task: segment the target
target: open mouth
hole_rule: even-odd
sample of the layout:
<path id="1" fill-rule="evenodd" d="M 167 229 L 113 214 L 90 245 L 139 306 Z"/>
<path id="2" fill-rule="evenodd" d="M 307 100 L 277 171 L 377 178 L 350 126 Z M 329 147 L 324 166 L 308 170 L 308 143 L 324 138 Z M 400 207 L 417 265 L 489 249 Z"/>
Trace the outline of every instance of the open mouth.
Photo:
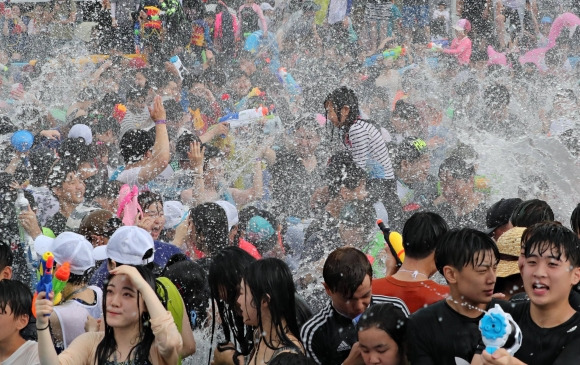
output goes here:
<path id="1" fill-rule="evenodd" d="M 534 293 L 534 294 L 539 295 L 545 294 L 549 289 L 549 286 L 545 285 L 541 283 L 535 283 L 532 285 L 532 289 Z"/>

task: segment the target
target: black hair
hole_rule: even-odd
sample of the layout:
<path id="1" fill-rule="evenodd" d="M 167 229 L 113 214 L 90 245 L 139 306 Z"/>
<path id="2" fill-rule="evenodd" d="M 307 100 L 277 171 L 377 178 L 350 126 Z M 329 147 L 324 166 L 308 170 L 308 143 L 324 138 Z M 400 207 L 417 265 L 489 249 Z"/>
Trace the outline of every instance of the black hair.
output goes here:
<path id="1" fill-rule="evenodd" d="M 160 203 L 163 207 L 163 201 L 162 197 L 158 194 L 150 191 L 144 191 L 140 193 L 139 192 L 138 198 L 137 198 L 139 206 L 144 210 L 146 210 L 150 205 L 156 203 Z"/>
<path id="2" fill-rule="evenodd" d="M 473 178 L 475 175 L 475 166 L 464 159 L 454 155 L 452 155 L 444 160 L 439 169 L 439 177 L 442 178 L 443 174 L 447 172 L 451 174 L 454 179 L 460 179 L 464 180 Z"/>
<path id="3" fill-rule="evenodd" d="M 578 235 L 580 235 L 580 202 L 573 211 L 571 215 L 570 222 L 572 230 Z"/>
<path id="4" fill-rule="evenodd" d="M 443 270 L 445 266 L 451 266 L 460 271 L 468 265 L 475 267 L 481 265 L 484 261 L 489 251 L 493 253 L 494 265 L 499 262 L 500 253 L 494 240 L 486 234 L 477 230 L 468 228 L 454 229 L 449 231 L 442 236 L 437 243 L 435 251 L 435 262 L 438 271 L 443 275 Z"/>
<path id="5" fill-rule="evenodd" d="M 420 118 L 420 114 L 415 106 L 402 100 L 398 100 L 395 104 L 394 111 L 393 109 L 392 117 L 398 117 L 405 120 L 414 120 Z"/>
<path id="6" fill-rule="evenodd" d="M 52 167 L 48 175 L 47 180 L 48 185 L 50 189 L 61 187 L 66 179 L 69 173 L 77 173 L 78 166 L 74 164 L 71 160 L 58 160 Z"/>
<path id="7" fill-rule="evenodd" d="M 177 288 L 183 300 L 188 314 L 194 311 L 197 316 L 196 323 L 191 323 L 192 328 L 200 327 L 207 316 L 207 306 L 210 296 L 206 270 L 197 262 L 189 260 L 184 254 L 177 254 L 172 256 L 166 265 L 161 275 L 170 279 Z"/>
<path id="8" fill-rule="evenodd" d="M 510 95 L 509 91 L 506 86 L 499 84 L 496 84 L 489 86 L 485 89 L 484 94 L 484 99 L 488 107 L 495 109 L 508 105 L 510 102 Z"/>
<path id="9" fill-rule="evenodd" d="M 574 268 L 580 267 L 580 240 L 576 234 L 569 229 L 557 222 L 544 222 L 532 225 L 525 230 L 522 236 L 522 245 L 524 249 L 524 254 L 526 258 L 530 257 L 533 251 L 537 251 L 538 254 L 542 255 L 548 251 L 553 256 L 559 260 L 563 254 Z"/>
<path id="10" fill-rule="evenodd" d="M 144 89 L 139 88 L 135 87 L 130 87 L 126 93 L 126 97 L 127 101 L 129 101 L 142 98 L 146 98 L 148 92 Z"/>
<path id="11" fill-rule="evenodd" d="M 206 254 L 211 257 L 216 254 L 221 250 L 229 246 L 229 236 L 227 216 L 223 208 L 219 205 L 215 203 L 204 203 L 190 209 L 189 218 L 195 226 L 196 233 L 199 240 L 203 237 L 203 242 L 197 242 L 200 246 L 198 249 L 207 251 Z"/>
<path id="12" fill-rule="evenodd" d="M 106 313 L 107 313 L 107 287 L 104 288 L 102 301 L 105 329 L 103 338 L 97 346 L 95 353 L 95 364 L 105 364 L 117 349 L 117 344 L 114 335 L 114 329 L 108 325 Z M 145 361 L 149 358 L 150 350 L 155 338 L 151 328 L 149 313 L 145 310 L 140 318 L 139 329 L 140 331 L 139 342 L 132 348 L 127 356 L 130 359 L 133 353 L 135 353 L 135 360 Z M 150 270 L 143 266 L 136 266 L 130 265 L 136 268 L 143 278 L 155 292 L 156 288 L 155 276 Z M 141 294 L 138 291 L 136 299 L 139 311 L 139 298 Z M 114 275 L 108 274 L 107 284 Z"/>
<path id="13" fill-rule="evenodd" d="M 32 294 L 29 288 L 21 282 L 16 280 L 0 280 L 0 313 L 5 314 L 8 306 L 10 307 L 14 320 L 15 319 L 22 316 L 28 316 L 28 318 L 32 318 Z M 20 330 L 21 336 L 26 327 Z"/>
<path id="14" fill-rule="evenodd" d="M 411 162 L 413 162 L 421 158 L 428 150 L 427 144 L 422 139 L 415 137 L 407 137 L 393 150 L 392 161 L 393 167 L 396 169 L 400 169 L 402 161 L 405 160 Z"/>
<path id="15" fill-rule="evenodd" d="M 205 145 L 204 156 L 204 163 L 203 170 L 206 171 L 208 170 L 208 164 L 210 159 L 215 158 L 220 158 L 224 157 L 222 151 L 218 148 L 214 146 L 210 145 Z"/>
<path id="16" fill-rule="evenodd" d="M 361 251 L 352 247 L 343 247 L 337 249 L 330 253 L 325 262 L 323 269 L 323 275 L 324 281 L 330 290 L 335 293 L 339 293 L 346 298 L 351 298 L 368 275 L 372 280 L 372 267 L 366 255 Z"/>
<path id="17" fill-rule="evenodd" d="M 190 151 L 190 147 L 191 143 L 196 142 L 202 143 L 199 137 L 191 133 L 183 133 L 178 139 L 175 147 L 176 153 L 178 160 L 185 160 L 189 161 L 188 154 Z"/>
<path id="18" fill-rule="evenodd" d="M 0 243 L 0 271 L 7 267 L 8 267 L 13 265 L 13 256 L 11 247 L 7 244 L 5 243 Z"/>
<path id="19" fill-rule="evenodd" d="M 326 98 L 324 102 L 325 107 L 327 103 L 331 103 L 339 121 L 341 120 L 342 116 L 342 108 L 346 106 L 349 108 L 349 113 L 345 120 L 345 129 L 347 129 L 358 119 L 360 114 L 357 96 L 353 90 L 346 87 L 347 86 L 343 86 L 336 89 L 329 94 Z"/>
<path id="20" fill-rule="evenodd" d="M 235 246 L 231 246 L 223 249 L 216 254 L 210 264 L 208 277 L 210 292 L 212 300 L 212 334 L 211 338 L 212 342 L 215 329 L 215 306 L 217 305 L 226 342 L 232 342 L 240 348 L 240 352 L 245 355 L 249 354 L 253 344 L 252 329 L 244 324 L 243 317 L 239 314 L 236 303 L 240 290 L 240 282 L 247 267 L 257 260 L 241 248 Z M 222 298 L 219 293 L 223 291 L 226 297 Z"/>
<path id="21" fill-rule="evenodd" d="M 449 227 L 445 220 L 438 214 L 433 212 L 418 212 L 414 214 L 405 222 L 402 233 L 403 241 L 403 246 L 405 250 L 405 255 L 415 259 L 423 259 L 430 255 L 436 249 L 439 238 L 449 230 Z"/>
<path id="22" fill-rule="evenodd" d="M 296 308 L 295 295 L 296 291 L 292 275 L 290 269 L 282 260 L 275 258 L 266 258 L 254 262 L 248 266 L 243 276 L 244 283 L 251 293 L 253 299 L 252 304 L 257 311 L 259 333 L 264 333 L 264 325 L 262 321 L 261 308 L 261 302 L 265 299 L 268 303 L 268 308 L 270 313 L 271 327 L 275 328 L 276 334 L 279 340 L 276 346 L 264 337 L 264 342 L 269 349 L 276 349 L 284 347 L 289 347 L 300 350 L 296 344 L 287 336 L 288 331 L 300 342 L 300 336 L 299 329 L 296 318 Z M 248 294 L 246 290 L 245 295 Z"/>
<path id="23" fill-rule="evenodd" d="M 311 359 L 304 355 L 297 353 L 287 352 L 283 352 L 278 355 L 272 359 L 268 364 L 271 365 L 314 365 L 317 363 Z"/>
<path id="24" fill-rule="evenodd" d="M 129 130 L 121 138 L 119 146 L 121 155 L 126 163 L 134 163 L 142 160 L 146 153 L 154 147 L 154 140 L 148 132 L 144 130 Z"/>
<path id="25" fill-rule="evenodd" d="M 118 136 L 120 129 L 120 124 L 111 116 L 98 116 L 95 122 L 91 123 L 91 128 L 93 135 L 100 134 L 104 134 L 110 130 L 113 132 L 114 136 Z"/>
<path id="26" fill-rule="evenodd" d="M 111 181 L 110 180 L 103 183 L 100 190 L 97 193 L 95 197 L 103 197 L 109 199 L 114 199 L 118 197 L 121 188 L 123 184 L 119 181 L 115 180 Z"/>
<path id="27" fill-rule="evenodd" d="M 38 148 L 34 148 L 30 150 L 28 158 L 30 163 L 30 169 L 31 173 L 30 184 L 36 187 L 40 187 L 46 185 L 48 176 L 50 174 L 51 168 L 56 160 L 56 158 L 53 151 L 46 147 L 41 146 Z"/>
<path id="28" fill-rule="evenodd" d="M 272 227 L 276 231 L 278 230 L 279 222 L 275 215 L 266 210 L 257 208 L 253 206 L 249 206 L 239 211 L 238 218 L 239 216 L 238 225 L 238 234 L 233 241 L 238 243 L 242 233 L 248 231 L 248 224 L 251 219 L 258 216 L 264 218 Z M 245 239 L 254 245 L 258 249 L 259 253 L 263 255 L 274 248 L 278 243 L 278 239 L 277 234 L 275 234 L 261 241 L 250 240 L 247 236 Z"/>
<path id="29" fill-rule="evenodd" d="M 66 138 L 60 145 L 58 149 L 58 153 L 59 157 L 63 160 L 69 161 L 74 164 L 78 167 L 81 163 L 88 162 L 93 163 L 92 152 L 91 148 L 86 144 L 83 138 Z"/>
<path id="30" fill-rule="evenodd" d="M 551 208 L 546 201 L 535 199 L 530 199 L 522 202 L 515 208 L 510 218 L 510 221 L 514 227 L 529 227 L 534 224 L 543 222 L 554 221 L 554 214 Z"/>
<path id="31" fill-rule="evenodd" d="M 176 123 L 177 122 L 182 118 L 183 113 L 183 109 L 179 103 L 173 99 L 170 99 L 163 102 L 163 105 L 166 111 L 166 118 L 168 122 Z"/>
<path id="32" fill-rule="evenodd" d="M 406 326 L 408 319 L 401 309 L 390 303 L 383 303 L 370 306 L 367 309 L 362 315 L 357 324 L 357 332 L 373 328 L 377 328 L 387 333 L 393 340 L 397 344 L 398 348 L 399 363 L 404 363 L 402 362 L 405 352 Z"/>
<path id="33" fill-rule="evenodd" d="M 328 184 L 330 197 L 336 197 L 339 193 L 341 188 L 345 187 L 350 190 L 356 189 L 362 181 L 366 180 L 366 172 L 356 165 L 351 155 L 347 150 L 336 154 L 331 157 L 326 170 L 326 177 Z"/>

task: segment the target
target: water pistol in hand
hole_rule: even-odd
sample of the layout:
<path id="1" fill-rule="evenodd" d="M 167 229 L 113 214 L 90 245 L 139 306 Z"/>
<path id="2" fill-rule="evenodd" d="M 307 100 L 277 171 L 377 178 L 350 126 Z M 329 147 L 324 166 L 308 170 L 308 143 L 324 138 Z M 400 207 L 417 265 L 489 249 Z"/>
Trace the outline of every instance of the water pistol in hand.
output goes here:
<path id="1" fill-rule="evenodd" d="M 33 314 L 36 318 L 36 312 L 35 305 L 38 293 L 45 292 L 47 296 L 53 291 L 53 303 L 57 305 L 60 301 L 62 296 L 62 292 L 70 276 L 70 264 L 66 262 L 54 272 L 55 263 L 54 260 L 54 255 L 50 252 L 45 252 L 39 260 L 39 265 L 37 271 L 37 279 L 36 290 L 33 298 L 32 309 Z"/>
<path id="2" fill-rule="evenodd" d="M 405 253 L 402 241 L 402 237 L 400 233 L 395 231 L 391 231 L 390 228 L 386 227 L 382 220 L 377 220 L 377 224 L 383 233 L 385 240 L 389 247 L 391 253 L 395 259 L 398 267 L 402 265 L 405 257 Z"/>
<path id="3" fill-rule="evenodd" d="M 492 355 L 498 348 L 504 348 L 513 356 L 521 346 L 522 342 L 522 334 L 520 328 L 509 313 L 505 313 L 497 303 L 494 308 L 488 310 L 479 323 L 479 328 L 481 332 L 483 342 L 486 347 L 485 350 Z"/>

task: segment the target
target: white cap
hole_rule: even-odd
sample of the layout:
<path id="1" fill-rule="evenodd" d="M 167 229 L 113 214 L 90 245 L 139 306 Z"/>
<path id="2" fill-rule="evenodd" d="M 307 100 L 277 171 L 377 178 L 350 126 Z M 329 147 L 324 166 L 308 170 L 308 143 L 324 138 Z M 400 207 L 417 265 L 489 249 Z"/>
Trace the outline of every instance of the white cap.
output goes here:
<path id="1" fill-rule="evenodd" d="M 274 7 L 272 7 L 269 3 L 265 2 L 264 2 L 260 4 L 260 7 L 262 11 L 273 10 L 275 10 Z"/>
<path id="2" fill-rule="evenodd" d="M 111 259 L 118 263 L 133 265 L 144 265 L 153 261 L 154 257 L 154 242 L 152 236 L 145 230 L 136 226 L 123 226 L 116 230 L 114 234 L 111 236 L 107 245 L 96 247 L 94 250 L 94 256 L 96 260 L 100 260 Z M 149 257 L 144 257 L 149 249 L 153 252 Z"/>
<path id="3" fill-rule="evenodd" d="M 93 248 L 90 242 L 88 242 L 84 236 L 71 232 L 63 232 L 54 239 L 44 236 L 39 236 L 35 241 L 35 251 L 41 257 L 45 252 L 50 251 L 54 256 L 55 261 L 60 264 L 69 262 L 71 274 L 82 275 L 89 269 L 95 266 L 95 260 L 93 256 Z"/>
<path id="4" fill-rule="evenodd" d="M 85 142 L 86 145 L 90 145 L 92 142 L 93 137 L 92 134 L 90 127 L 84 124 L 76 124 L 74 125 L 73 125 L 68 134 L 69 139 L 70 138 L 83 138 Z"/>
<path id="5" fill-rule="evenodd" d="M 173 229 L 177 227 L 185 218 L 187 213 L 186 209 L 182 203 L 178 201 L 167 201 L 163 203 L 164 215 L 166 220 L 164 227 L 166 229 Z"/>
<path id="6" fill-rule="evenodd" d="M 228 222 L 228 230 L 232 230 L 230 229 L 235 225 L 237 225 L 239 221 L 238 212 L 237 208 L 232 204 L 226 201 L 221 200 L 214 202 L 217 204 L 221 206 L 224 210 L 226 214 Z"/>

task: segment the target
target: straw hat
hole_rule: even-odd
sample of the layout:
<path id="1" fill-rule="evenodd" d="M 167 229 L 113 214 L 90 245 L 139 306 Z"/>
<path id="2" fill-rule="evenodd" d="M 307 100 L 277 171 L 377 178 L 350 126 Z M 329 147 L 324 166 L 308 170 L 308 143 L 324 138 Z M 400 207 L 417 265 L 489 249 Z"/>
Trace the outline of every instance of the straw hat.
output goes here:
<path id="1" fill-rule="evenodd" d="M 508 260 L 500 259 L 496 273 L 497 277 L 501 277 L 501 278 L 520 273 L 518 265 L 518 260 L 521 250 L 521 239 L 523 232 L 527 229 L 524 227 L 514 227 L 501 235 L 497 242 L 497 246 L 499 250 L 500 254 L 513 256 L 514 260 Z"/>

